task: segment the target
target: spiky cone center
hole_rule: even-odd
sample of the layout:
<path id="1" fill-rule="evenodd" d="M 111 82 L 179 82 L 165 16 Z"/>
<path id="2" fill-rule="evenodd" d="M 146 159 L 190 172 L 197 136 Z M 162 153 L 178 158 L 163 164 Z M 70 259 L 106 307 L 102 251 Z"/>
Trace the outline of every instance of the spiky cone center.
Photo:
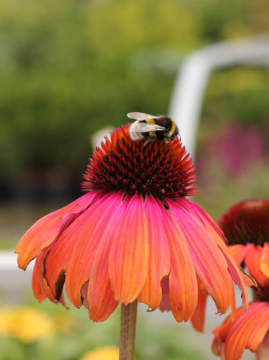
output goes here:
<path id="1" fill-rule="evenodd" d="M 108 193 L 118 191 L 122 192 L 126 196 L 132 196 L 136 194 L 141 194 L 144 198 L 148 195 L 152 195 L 165 203 L 165 199 L 172 199 L 194 195 L 196 191 L 195 184 L 195 172 L 189 155 L 178 139 L 176 139 L 168 143 L 161 140 L 156 140 L 145 145 L 145 140 L 134 141 L 130 138 L 129 131 L 129 123 L 123 127 L 114 131 L 111 136 L 111 140 L 107 138 L 92 156 L 84 176 L 85 180 L 82 185 L 84 191 L 101 190 Z"/>
<path id="2" fill-rule="evenodd" d="M 269 241 L 269 200 L 256 200 L 245 200 L 233 206 L 223 215 L 219 221 L 219 224 L 223 231 L 229 245 L 241 244 L 245 245 L 250 243 L 262 246 Z"/>

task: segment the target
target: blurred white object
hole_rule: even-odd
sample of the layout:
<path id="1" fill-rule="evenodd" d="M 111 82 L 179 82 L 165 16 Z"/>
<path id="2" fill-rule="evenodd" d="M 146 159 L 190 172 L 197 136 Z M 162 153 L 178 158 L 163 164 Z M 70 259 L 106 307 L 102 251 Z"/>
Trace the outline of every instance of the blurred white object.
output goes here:
<path id="1" fill-rule="evenodd" d="M 91 140 L 91 142 L 94 150 L 97 147 L 99 147 L 106 137 L 110 138 L 110 135 L 113 130 L 113 127 L 104 127 L 92 135 Z"/>
<path id="2" fill-rule="evenodd" d="M 0 251 L 0 291 L 3 296 L 3 301 L 9 304 L 17 302 L 21 300 L 23 293 L 22 294 L 23 289 L 30 289 L 31 281 L 32 274 L 33 264 L 29 265 L 26 271 L 22 271 L 18 269 L 17 264 L 17 257 L 14 253 L 7 251 Z"/>
<path id="3" fill-rule="evenodd" d="M 185 59 L 180 68 L 177 78 L 170 107 L 170 115 L 176 122 L 180 131 L 182 141 L 193 158 L 195 154 L 196 136 L 205 88 L 210 75 L 214 70 L 226 67 L 243 65 L 254 66 L 262 66 L 269 67 L 269 36 L 256 37 L 219 43 L 205 47 L 193 53 Z"/>
<path id="4" fill-rule="evenodd" d="M 259 37 L 249 39 L 226 42 L 211 45 L 201 49 L 187 57 L 180 68 L 172 98 L 170 110 L 170 114 L 174 119 L 179 127 L 182 140 L 188 150 L 193 156 L 195 152 L 196 136 L 200 112 L 203 99 L 204 90 L 211 72 L 218 68 L 237 65 L 269 66 L 269 38 L 265 37 Z M 30 290 L 31 265 L 29 271 L 25 272 L 18 270 L 16 262 L 16 255 L 9 252 L 2 251 L 0 254 L 0 291 L 4 292 L 6 300 L 9 293 L 19 294 L 28 287 Z M 105 136 L 109 136 L 109 134 L 114 128 L 108 127 L 97 132 L 92 138 L 92 142 L 95 147 L 100 145 Z"/>

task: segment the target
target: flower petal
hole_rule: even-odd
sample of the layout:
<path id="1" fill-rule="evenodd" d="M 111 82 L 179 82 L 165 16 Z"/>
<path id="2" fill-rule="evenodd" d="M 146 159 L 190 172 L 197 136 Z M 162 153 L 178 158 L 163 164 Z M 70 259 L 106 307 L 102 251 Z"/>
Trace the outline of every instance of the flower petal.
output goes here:
<path id="1" fill-rule="evenodd" d="M 164 225 L 162 221 L 163 213 L 167 211 L 162 204 L 158 203 L 152 196 L 148 196 L 145 201 L 145 209 L 149 240 L 149 248 L 148 273 L 144 287 L 138 298 L 139 301 L 148 304 L 151 309 L 154 309 L 158 307 L 161 301 L 162 297 L 161 281 L 165 276 L 169 274 L 170 268 L 170 250 L 168 240 L 164 229 Z"/>
<path id="2" fill-rule="evenodd" d="M 193 216 L 189 211 L 184 209 L 181 205 L 181 200 L 174 202 L 169 202 L 169 205 L 173 214 L 179 223 L 181 221 L 181 226 L 189 247 L 192 258 L 197 272 L 208 293 L 212 296 L 215 301 L 220 312 L 224 313 L 232 302 L 233 296 L 233 288 L 231 278 L 227 270 L 227 264 L 221 252 L 215 242 L 210 232 L 206 230 L 206 229 L 198 218 Z"/>
<path id="3" fill-rule="evenodd" d="M 114 194 L 107 196 L 103 196 L 97 199 L 90 208 L 85 211 L 65 232 L 62 237 L 64 243 L 72 241 L 72 248 L 69 253 L 68 265 L 66 268 L 66 291 L 68 296 L 74 305 L 78 307 L 81 305 L 81 289 L 84 283 L 89 280 L 97 250 L 102 244 L 102 238 L 107 232 L 107 227 L 114 214 L 117 214 L 117 210 L 121 203 L 122 196 L 118 194 Z M 60 259 L 56 261 L 61 261 Z"/>
<path id="4" fill-rule="evenodd" d="M 206 307 L 207 299 L 208 296 L 206 292 L 200 289 L 200 287 L 199 286 L 198 299 L 198 304 L 194 313 L 191 319 L 191 322 L 195 330 L 196 330 L 199 332 L 203 332 L 204 328 L 205 318 Z"/>
<path id="5" fill-rule="evenodd" d="M 269 326 L 269 307 L 268 303 L 260 302 L 251 303 L 247 311 L 242 314 L 234 323 L 230 330 L 226 339 L 225 358 L 231 360 L 238 360 L 246 348 L 250 349 L 250 350 L 255 352 L 260 344 L 261 344 L 268 330 Z"/>
<path id="6" fill-rule="evenodd" d="M 51 298 L 53 302 L 55 302 L 52 296 L 51 297 L 51 292 L 43 275 L 44 271 L 44 261 L 46 254 L 46 250 L 43 250 L 36 260 L 35 263 L 33 271 L 32 280 L 32 286 L 34 294 L 34 295 L 40 302 L 47 298 Z"/>
<path id="7" fill-rule="evenodd" d="M 110 245 L 111 247 L 109 258 L 109 271 L 112 287 L 116 300 L 126 305 L 136 299 L 144 286 L 148 272 L 148 259 L 149 253 L 148 234 L 143 203 L 143 199 L 137 195 L 135 195 L 129 199 L 125 199 L 118 214 L 117 226 L 112 228 L 113 234 L 113 239 Z"/>
<path id="8" fill-rule="evenodd" d="M 268 278 L 269 278 L 269 243 L 265 243 L 263 248 L 263 252 L 262 252 L 260 268 L 263 274 Z"/>
<path id="9" fill-rule="evenodd" d="M 266 335 L 261 344 L 258 348 L 256 352 L 257 360 L 264 360 L 268 359 L 269 355 L 269 331 L 267 331 Z"/>
<path id="10" fill-rule="evenodd" d="M 183 199 L 184 205 L 188 204 L 189 210 L 193 208 L 197 216 L 201 219 L 204 224 L 205 228 L 209 231 L 214 241 L 218 246 L 223 254 L 228 266 L 228 270 L 233 280 L 242 291 L 242 297 L 245 305 L 247 308 L 248 300 L 248 296 L 246 286 L 246 279 L 244 275 L 240 269 L 236 264 L 234 260 L 230 255 L 227 247 L 225 244 L 223 234 L 219 227 L 210 216 L 210 215 L 206 213 L 204 209 L 203 209 L 197 204 L 191 201 L 192 200 Z"/>
<path id="11" fill-rule="evenodd" d="M 255 246 L 251 244 L 245 258 L 245 264 L 248 269 L 250 273 L 259 284 L 263 286 L 269 283 L 269 279 L 265 276 L 261 270 L 261 260 L 263 252 L 263 248 L 260 246 Z"/>
<path id="12" fill-rule="evenodd" d="M 177 321 L 186 321 L 190 319 L 194 312 L 198 301 L 198 293 L 197 278 L 194 266 L 186 239 L 181 229 L 181 226 L 171 214 L 167 211 L 163 213 L 162 219 L 165 225 L 166 235 L 170 244 L 171 254 L 171 268 L 169 276 L 169 297 L 171 309 L 174 316 Z"/>
<path id="13" fill-rule="evenodd" d="M 103 321 L 107 319 L 117 307 L 118 303 L 115 299 L 113 291 L 111 287 L 111 283 L 109 278 L 108 267 L 108 263 L 107 258 L 109 249 L 107 247 L 106 251 L 101 252 L 101 250 L 97 256 L 97 257 L 91 278 L 88 288 L 87 297 L 89 312 L 89 318 L 94 321 Z"/>
<path id="14" fill-rule="evenodd" d="M 171 309 L 171 307 L 169 297 L 169 276 L 165 276 L 162 280 L 161 283 L 162 293 L 162 297 L 161 302 L 159 306 L 160 311 L 170 311 Z"/>
<path id="15" fill-rule="evenodd" d="M 25 269 L 31 260 L 35 258 L 40 253 L 43 248 L 47 247 L 50 243 L 54 241 L 57 236 L 78 216 L 88 207 L 95 196 L 97 192 L 93 192 L 84 195 L 79 198 L 68 205 L 45 216 L 40 219 L 35 223 L 31 227 L 24 235 L 16 247 L 15 252 L 18 253 L 18 265 L 20 268 Z"/>
<path id="16" fill-rule="evenodd" d="M 243 245 L 239 244 L 235 245 L 229 246 L 229 251 L 231 255 L 234 259 L 237 264 L 240 265 L 241 265 L 244 260 L 246 254 L 248 250 L 248 246 Z"/>

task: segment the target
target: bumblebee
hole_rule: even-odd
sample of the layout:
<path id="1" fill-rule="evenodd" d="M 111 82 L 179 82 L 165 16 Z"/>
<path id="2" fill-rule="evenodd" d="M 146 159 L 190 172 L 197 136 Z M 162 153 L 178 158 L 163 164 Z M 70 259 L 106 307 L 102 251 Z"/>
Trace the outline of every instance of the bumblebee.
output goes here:
<path id="1" fill-rule="evenodd" d="M 131 139 L 134 141 L 146 139 L 145 145 L 155 140 L 163 140 L 167 143 L 176 138 L 179 133 L 178 128 L 174 120 L 164 115 L 156 116 L 144 113 L 138 112 L 132 112 L 127 114 L 127 117 L 136 121 L 130 125 L 129 131 Z"/>

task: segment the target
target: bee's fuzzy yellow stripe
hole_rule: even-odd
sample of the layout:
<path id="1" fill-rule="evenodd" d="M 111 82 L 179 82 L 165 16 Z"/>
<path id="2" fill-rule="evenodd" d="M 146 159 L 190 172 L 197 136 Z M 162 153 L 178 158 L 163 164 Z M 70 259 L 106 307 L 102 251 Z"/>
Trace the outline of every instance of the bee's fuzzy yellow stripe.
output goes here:
<path id="1" fill-rule="evenodd" d="M 168 136 L 170 136 L 171 137 L 174 133 L 176 129 L 176 124 L 173 119 L 172 121 L 171 119 L 172 124 L 171 128 L 168 134 Z"/>

